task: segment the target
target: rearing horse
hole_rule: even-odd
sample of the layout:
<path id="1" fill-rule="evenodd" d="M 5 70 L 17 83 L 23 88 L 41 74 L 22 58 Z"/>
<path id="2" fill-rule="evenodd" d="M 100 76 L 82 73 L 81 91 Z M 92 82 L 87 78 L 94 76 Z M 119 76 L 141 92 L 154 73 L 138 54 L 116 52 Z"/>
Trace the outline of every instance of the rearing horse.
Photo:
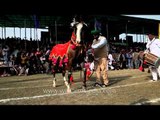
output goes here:
<path id="1" fill-rule="evenodd" d="M 70 83 L 71 83 L 73 79 L 72 74 L 72 70 L 73 60 L 82 53 L 83 49 L 82 50 L 81 39 L 83 36 L 82 32 L 82 28 L 86 25 L 83 21 L 77 22 L 74 18 L 72 23 L 71 24 L 71 28 L 72 26 L 73 30 L 71 38 L 67 43 L 63 44 L 58 44 L 54 46 L 53 47 L 50 53 L 49 59 L 52 61 L 52 65 L 53 81 L 53 87 L 56 87 L 56 78 L 55 76 L 57 72 L 61 72 L 63 77 L 64 82 L 67 88 L 67 92 L 71 92 L 71 88 Z M 68 70 L 68 81 L 65 76 L 66 70 Z"/>

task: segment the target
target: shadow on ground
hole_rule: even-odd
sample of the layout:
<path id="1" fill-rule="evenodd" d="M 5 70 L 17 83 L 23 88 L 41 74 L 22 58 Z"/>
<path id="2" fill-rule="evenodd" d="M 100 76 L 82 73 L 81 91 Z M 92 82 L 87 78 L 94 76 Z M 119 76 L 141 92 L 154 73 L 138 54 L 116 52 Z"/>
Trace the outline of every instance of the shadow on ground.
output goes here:
<path id="1" fill-rule="evenodd" d="M 112 78 L 114 77 L 110 78 L 109 79 L 109 85 L 107 87 L 117 83 L 121 81 L 129 79 L 129 78 L 133 76 L 119 76 L 121 77 L 116 77 Z M 97 86 L 95 87 L 94 85 L 96 81 L 96 77 L 91 77 L 93 78 L 89 78 L 91 79 L 87 81 L 87 86 L 86 90 L 88 90 L 98 88 L 103 88 L 99 86 Z M 83 87 L 82 86 L 78 86 L 77 89 L 83 89 Z M 79 82 L 83 82 L 81 81 L 76 81 Z M 83 85 L 82 83 L 81 85 Z"/>
<path id="2" fill-rule="evenodd" d="M 143 98 L 137 101 L 135 101 L 129 105 L 150 105 L 150 103 L 148 101 L 150 100 Z"/>

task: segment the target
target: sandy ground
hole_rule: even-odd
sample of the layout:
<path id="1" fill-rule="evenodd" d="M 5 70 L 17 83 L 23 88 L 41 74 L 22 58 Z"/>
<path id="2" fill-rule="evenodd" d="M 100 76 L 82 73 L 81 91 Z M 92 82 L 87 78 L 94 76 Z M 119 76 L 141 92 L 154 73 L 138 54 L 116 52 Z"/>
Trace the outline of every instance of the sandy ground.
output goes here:
<path id="1" fill-rule="evenodd" d="M 55 88 L 52 87 L 52 75 L 41 74 L 26 76 L 20 76 L 0 77 L 0 105 L 160 105 L 160 81 L 154 82 L 150 82 L 151 78 L 151 73 L 147 73 L 147 69 L 144 73 L 137 69 L 132 70 L 126 69 L 124 70 L 120 70 L 108 71 L 108 74 L 110 82 L 110 86 L 103 88 L 97 87 L 93 87 L 95 80 L 95 73 L 91 78 L 91 79 L 87 81 L 87 90 L 82 90 L 82 81 L 80 81 L 79 76 L 80 73 L 78 71 L 73 73 L 75 83 L 72 86 L 72 93 L 66 93 L 66 88 L 63 81 L 61 74 L 57 74 L 57 87 Z"/>

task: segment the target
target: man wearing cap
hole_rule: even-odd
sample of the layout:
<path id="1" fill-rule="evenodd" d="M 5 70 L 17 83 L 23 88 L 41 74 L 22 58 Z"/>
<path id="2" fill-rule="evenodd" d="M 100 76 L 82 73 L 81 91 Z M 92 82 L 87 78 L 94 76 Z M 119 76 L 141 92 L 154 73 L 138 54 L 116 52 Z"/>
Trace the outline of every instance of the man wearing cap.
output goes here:
<path id="1" fill-rule="evenodd" d="M 99 85 L 103 87 L 106 87 L 108 84 L 109 83 L 107 70 L 108 66 L 108 59 L 107 61 L 108 55 L 108 45 L 106 37 L 102 36 L 99 30 L 92 30 L 91 33 L 93 35 L 94 39 L 91 46 L 94 51 L 94 59 L 95 65 L 96 77 L 97 77 L 96 81 L 95 86 Z M 101 78 L 101 72 L 102 74 L 103 81 Z"/>
<path id="2" fill-rule="evenodd" d="M 157 38 L 156 37 L 154 34 L 155 33 L 150 33 L 148 34 L 147 34 L 149 39 L 146 45 L 146 49 L 147 48 L 145 52 L 148 51 L 153 54 L 157 56 L 158 57 L 160 57 L 160 40 Z M 149 66 L 152 76 L 152 78 L 153 80 L 151 81 L 157 81 L 159 76 L 160 79 L 160 65 L 157 67 L 153 66 Z"/>

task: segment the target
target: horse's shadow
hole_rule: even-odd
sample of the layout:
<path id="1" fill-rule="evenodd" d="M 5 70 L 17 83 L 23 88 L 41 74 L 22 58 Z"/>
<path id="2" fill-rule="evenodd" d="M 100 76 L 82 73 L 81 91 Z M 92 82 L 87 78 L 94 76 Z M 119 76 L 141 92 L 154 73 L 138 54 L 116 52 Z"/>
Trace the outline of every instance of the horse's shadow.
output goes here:
<path id="1" fill-rule="evenodd" d="M 126 80 L 130 78 L 131 77 L 133 77 L 131 75 L 127 75 L 127 76 L 116 77 L 112 78 L 114 77 L 109 78 L 109 85 L 108 86 L 115 84 L 124 80 Z"/>
<path id="2" fill-rule="evenodd" d="M 130 78 L 131 77 L 133 76 L 128 75 L 126 76 L 116 77 L 112 78 L 114 77 L 109 77 L 109 84 L 106 86 L 109 87 L 115 84 L 124 80 L 126 80 Z M 101 86 L 99 86 L 95 87 L 96 77 L 91 77 L 87 82 L 87 90 L 93 89 L 99 87 L 97 88 L 101 88 Z M 78 89 L 82 89 L 81 85 L 80 87 L 76 88 Z M 80 82 L 82 81 L 78 81 L 76 82 Z"/>
<path id="3" fill-rule="evenodd" d="M 115 77 L 114 78 L 112 77 L 107 78 L 109 79 L 109 85 L 108 86 L 115 84 L 124 80 L 126 80 L 131 77 L 133 76 L 128 75 L 127 76 Z M 95 76 L 93 80 L 92 78 L 92 81 L 95 81 L 96 77 Z"/>

